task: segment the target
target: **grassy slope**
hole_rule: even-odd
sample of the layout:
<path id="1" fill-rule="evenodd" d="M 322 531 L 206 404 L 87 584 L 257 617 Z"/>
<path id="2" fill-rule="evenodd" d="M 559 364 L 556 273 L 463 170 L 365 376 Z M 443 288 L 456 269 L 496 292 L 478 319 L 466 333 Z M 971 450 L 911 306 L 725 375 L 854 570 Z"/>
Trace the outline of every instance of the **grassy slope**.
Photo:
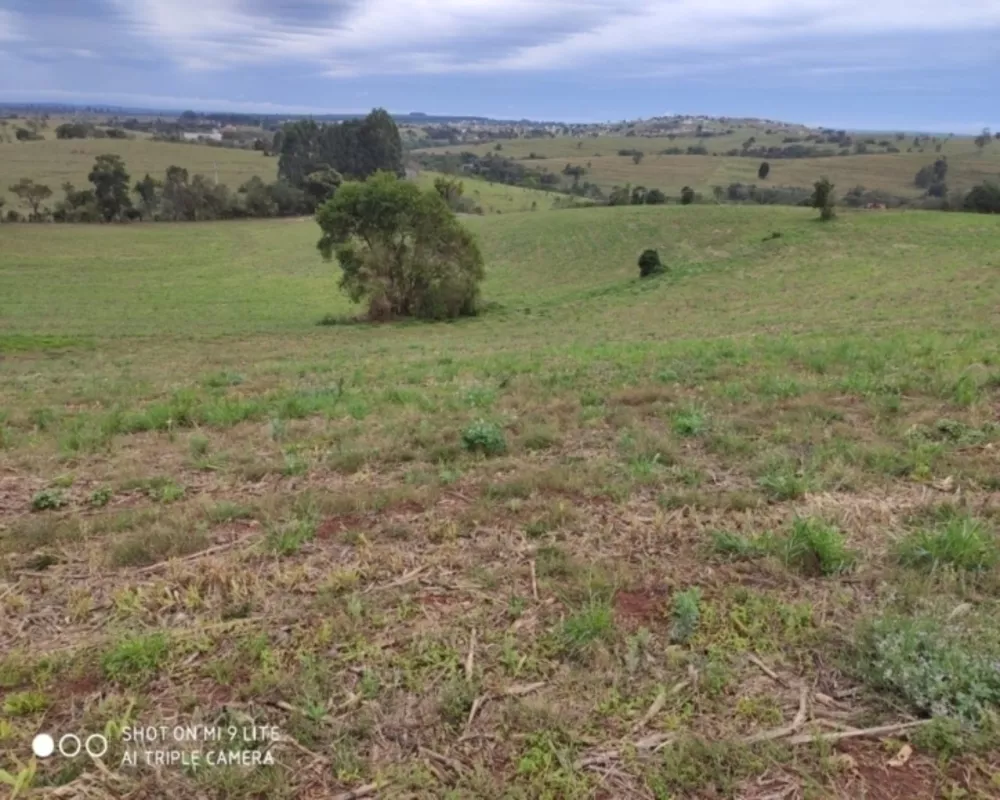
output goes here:
<path id="1" fill-rule="evenodd" d="M 87 177 L 97 155 L 108 153 L 120 155 L 124 160 L 134 182 L 147 173 L 161 179 L 168 166 L 175 165 L 187 168 L 191 174 L 201 173 L 213 178 L 217 164 L 219 181 L 234 189 L 255 175 L 269 181 L 275 179 L 277 168 L 276 159 L 267 157 L 258 152 L 174 143 L 156 142 L 144 139 L 124 140 L 95 139 L 77 140 L 47 140 L 35 142 L 0 143 L 0 195 L 6 196 L 8 207 L 17 207 L 17 198 L 6 189 L 24 176 L 47 185 L 61 198 L 61 183 L 69 181 L 80 187 L 88 185 Z"/>
<path id="2" fill-rule="evenodd" d="M 471 198 L 488 214 L 531 211 L 533 203 L 536 210 L 550 210 L 557 200 L 567 200 L 566 196 L 560 193 L 548 192 L 466 178 L 463 182 L 465 195 Z M 417 183 L 423 188 L 432 188 L 435 179 L 442 174 L 424 170 L 421 170 L 416 179 Z"/>
<path id="3" fill-rule="evenodd" d="M 0 335 L 6 378 L 0 389 L 0 597 L 3 769 L 15 769 L 37 729 L 99 731 L 110 723 L 211 720 L 225 704 L 282 729 L 321 760 L 286 745 L 279 750 L 280 769 L 148 773 L 147 795 L 191 794 L 190 781 L 231 797 L 327 795 L 372 781 L 387 781 L 385 796 L 510 796 L 588 796 L 604 789 L 618 796 L 734 795 L 796 784 L 819 796 L 857 797 L 883 783 L 887 745 L 859 740 L 835 750 L 778 741 L 752 746 L 740 741 L 793 719 L 805 685 L 808 717 L 857 727 L 906 719 L 916 708 L 858 674 L 856 626 L 868 617 L 899 611 L 932 619 L 968 603 L 952 630 L 989 655 L 998 605 L 996 476 L 1000 225 L 989 217 L 921 213 L 847 214 L 824 226 L 803 208 L 674 207 L 597 209 L 473 218 L 490 270 L 484 294 L 499 307 L 458 324 L 316 327 L 318 317 L 347 310 L 329 266 L 315 254 L 316 227 L 304 221 L 128 226 L 0 226 Z M 893 541 L 931 530 L 956 509 L 988 532 L 983 551 L 968 550 L 963 573 L 899 566 Z M 959 739 L 951 762 L 937 763 L 927 735 L 897 779 L 904 797 L 958 784 L 987 797 L 998 765 Z M 807 540 L 819 519 L 840 529 L 857 562 L 845 576 L 818 574 L 839 557 L 829 540 L 805 549 L 765 543 Z M 459 432 L 478 418 L 498 424 L 507 439 L 507 453 L 487 459 L 464 451 Z M 701 591 L 700 612 L 691 638 L 671 644 L 679 635 L 676 592 Z M 635 279 L 638 252 L 656 246 L 671 272 L 649 283 Z M 625 751 L 646 739 L 664 749 L 634 760 Z M 42 769 L 44 780 L 76 780 L 53 762 Z M 748 659 L 753 653 L 779 675 L 775 683 Z M 618 771 L 604 777 L 589 764 L 599 756 Z M 65 505 L 32 513 L 32 500 Z"/>

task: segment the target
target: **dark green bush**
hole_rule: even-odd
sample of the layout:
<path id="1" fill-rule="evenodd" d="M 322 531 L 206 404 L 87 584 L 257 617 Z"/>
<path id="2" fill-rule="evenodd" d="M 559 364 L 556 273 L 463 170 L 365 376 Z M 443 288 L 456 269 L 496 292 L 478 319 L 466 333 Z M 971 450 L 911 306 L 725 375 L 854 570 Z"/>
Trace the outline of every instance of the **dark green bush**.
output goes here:
<path id="1" fill-rule="evenodd" d="M 640 276 L 644 278 L 654 275 L 663 273 L 665 269 L 656 250 L 650 249 L 646 249 L 641 255 L 638 261 Z"/>

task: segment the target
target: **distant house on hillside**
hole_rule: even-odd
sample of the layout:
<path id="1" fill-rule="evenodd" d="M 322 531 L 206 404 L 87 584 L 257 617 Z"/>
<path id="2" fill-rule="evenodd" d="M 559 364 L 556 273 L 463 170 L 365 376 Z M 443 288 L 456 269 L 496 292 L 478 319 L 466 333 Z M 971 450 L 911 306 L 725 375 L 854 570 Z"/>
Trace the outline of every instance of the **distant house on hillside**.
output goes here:
<path id="1" fill-rule="evenodd" d="M 185 141 L 201 141 L 205 140 L 210 141 L 222 141 L 222 133 L 217 129 L 211 131 L 183 132 L 182 136 Z"/>

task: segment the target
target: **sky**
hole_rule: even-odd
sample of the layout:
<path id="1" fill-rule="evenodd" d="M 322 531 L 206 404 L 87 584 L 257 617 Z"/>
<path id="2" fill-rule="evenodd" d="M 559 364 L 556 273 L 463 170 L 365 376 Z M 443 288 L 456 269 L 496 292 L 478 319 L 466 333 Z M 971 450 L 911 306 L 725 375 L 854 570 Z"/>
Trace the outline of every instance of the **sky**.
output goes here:
<path id="1" fill-rule="evenodd" d="M 1000 125 L 1000 0 L 503 0 L 0 0 L 0 101 L 99 104 L 176 109 L 286 113 L 355 113 L 379 106 L 398 113 L 465 114 L 500 118 L 595 122 L 672 114 L 749 116 L 842 128 L 966 133 Z"/>

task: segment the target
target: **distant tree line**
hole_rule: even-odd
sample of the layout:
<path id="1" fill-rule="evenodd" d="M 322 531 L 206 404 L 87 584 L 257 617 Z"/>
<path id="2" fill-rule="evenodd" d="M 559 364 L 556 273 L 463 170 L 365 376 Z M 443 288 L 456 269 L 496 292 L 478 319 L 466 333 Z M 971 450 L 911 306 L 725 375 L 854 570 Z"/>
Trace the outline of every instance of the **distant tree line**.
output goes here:
<path id="1" fill-rule="evenodd" d="M 104 128 L 88 122 L 76 121 L 61 124 L 54 129 L 57 139 L 69 139 L 104 138 L 121 139 L 132 138 L 124 129 L 118 127 Z"/>
<path id="2" fill-rule="evenodd" d="M 417 156 L 418 163 L 425 169 L 449 174 L 468 175 L 478 177 L 491 182 L 534 189 L 562 190 L 564 181 L 558 174 L 542 169 L 535 169 L 493 152 L 482 156 L 466 151 L 458 154 L 434 154 L 422 153 Z"/>
<path id="3" fill-rule="evenodd" d="M 268 183 L 254 176 L 235 191 L 201 174 L 190 175 L 187 169 L 170 165 L 161 178 L 147 174 L 134 184 L 121 156 L 110 154 L 98 156 L 88 176 L 91 188 L 78 189 L 71 183 L 62 184 L 63 196 L 50 210 L 42 204 L 54 195 L 51 187 L 26 178 L 8 188 L 29 211 L 25 216 L 10 208 L 7 221 L 104 222 L 138 221 L 195 221 L 255 217 L 297 216 L 313 213 L 318 206 L 333 196 L 347 175 L 360 181 L 380 170 L 402 175 L 401 144 L 394 121 L 383 111 L 375 111 L 364 120 L 337 124 L 293 123 L 284 129 L 278 180 Z"/>

